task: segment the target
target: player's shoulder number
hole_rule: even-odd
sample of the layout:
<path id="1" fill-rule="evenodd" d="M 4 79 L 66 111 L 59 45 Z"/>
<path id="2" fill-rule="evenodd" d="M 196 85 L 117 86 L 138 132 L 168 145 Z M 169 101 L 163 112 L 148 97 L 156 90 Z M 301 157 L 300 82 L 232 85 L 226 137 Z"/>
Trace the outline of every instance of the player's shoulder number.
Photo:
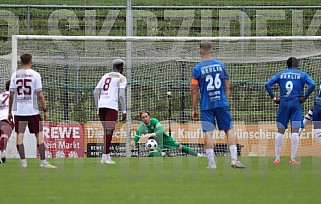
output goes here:
<path id="1" fill-rule="evenodd" d="M 208 81 L 207 86 L 207 91 L 211 91 L 215 89 L 219 89 L 221 86 L 221 82 L 222 84 L 220 77 L 220 73 L 216 73 L 218 74 L 215 74 L 214 79 L 213 76 L 209 74 L 210 75 L 207 75 L 205 80 L 206 80 L 207 83 Z"/>

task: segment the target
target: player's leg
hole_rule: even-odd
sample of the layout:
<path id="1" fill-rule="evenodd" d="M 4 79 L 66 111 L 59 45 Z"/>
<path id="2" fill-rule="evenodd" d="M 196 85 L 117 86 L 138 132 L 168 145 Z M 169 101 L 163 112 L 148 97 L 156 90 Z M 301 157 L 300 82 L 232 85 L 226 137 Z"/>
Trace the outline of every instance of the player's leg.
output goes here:
<path id="1" fill-rule="evenodd" d="M 224 130 L 225 133 L 227 137 L 227 143 L 228 143 L 231 156 L 231 166 L 234 168 L 245 168 L 245 167 L 237 158 L 237 153 L 236 138 L 233 131 L 233 126 L 232 117 L 230 112 L 229 107 L 220 107 L 222 108 L 218 108 L 214 109 L 214 112 L 219 130 Z"/>
<path id="2" fill-rule="evenodd" d="M 45 168 L 57 168 L 57 167 L 50 164 L 48 162 L 46 159 L 45 154 L 45 146 L 43 132 L 43 128 L 40 114 L 32 116 L 28 116 L 28 125 L 30 133 L 35 134 L 37 142 L 37 149 L 40 156 L 40 158 L 41 162 L 40 167 Z"/>
<path id="3" fill-rule="evenodd" d="M 317 140 L 321 145 L 321 105 L 317 104 L 314 105 L 313 116 L 313 123 L 314 133 Z"/>
<path id="4" fill-rule="evenodd" d="M 275 157 L 274 164 L 278 164 L 280 163 L 280 159 L 282 143 L 283 138 L 286 128 L 287 130 L 287 126 L 289 119 L 289 114 L 288 101 L 285 101 L 281 100 L 278 108 L 277 117 L 277 121 L 276 119 L 277 125 L 277 132 L 275 138 Z"/>
<path id="5" fill-rule="evenodd" d="M 216 169 L 216 165 L 214 155 L 214 144 L 212 136 L 213 135 L 213 131 L 215 128 L 214 114 L 213 113 L 211 110 L 203 110 L 205 111 L 201 111 L 202 127 L 204 134 L 204 145 L 206 153 L 206 155 L 208 159 L 208 167 L 206 168 L 212 169 Z"/>
<path id="6" fill-rule="evenodd" d="M 164 144 L 163 142 L 164 147 L 171 149 L 176 149 L 190 155 L 194 156 L 198 156 L 198 155 L 197 151 L 194 150 L 184 145 L 182 145 L 173 138 L 171 137 L 167 137 L 169 138 L 164 139 Z"/>
<path id="7" fill-rule="evenodd" d="M 118 113 L 116 110 L 105 108 L 100 108 L 99 111 L 99 116 L 103 126 L 104 130 L 104 147 L 101 163 L 110 164 L 115 164 L 114 160 L 113 162 L 110 155 L 110 149 L 113 133 L 115 128 L 118 115 Z"/>
<path id="8" fill-rule="evenodd" d="M 0 139 L 0 163 L 5 163 L 6 157 L 6 152 L 7 144 L 9 137 L 10 137 L 14 127 L 14 124 L 11 122 L 7 120 L 4 120 L 0 121 L 0 130 L 1 134 Z"/>
<path id="9" fill-rule="evenodd" d="M 295 160 L 299 144 L 299 131 L 302 127 L 303 129 L 303 123 L 302 119 L 303 115 L 303 109 L 301 104 L 299 100 L 299 98 L 296 98 L 291 101 L 293 101 L 291 105 L 291 113 L 290 117 L 291 125 L 291 159 L 289 163 L 292 164 L 297 164 L 296 160 Z"/>
<path id="10" fill-rule="evenodd" d="M 308 124 L 312 122 L 313 116 L 313 106 L 311 106 L 308 111 L 308 112 L 305 116 L 303 120 L 303 128 L 305 128 Z"/>
<path id="11" fill-rule="evenodd" d="M 19 154 L 21 161 L 22 167 L 25 168 L 27 167 L 27 162 L 25 157 L 25 153 L 23 141 L 25 129 L 27 124 L 27 121 L 24 116 L 14 116 L 15 126 L 15 130 L 17 134 L 16 140 L 16 144 L 17 150 Z"/>

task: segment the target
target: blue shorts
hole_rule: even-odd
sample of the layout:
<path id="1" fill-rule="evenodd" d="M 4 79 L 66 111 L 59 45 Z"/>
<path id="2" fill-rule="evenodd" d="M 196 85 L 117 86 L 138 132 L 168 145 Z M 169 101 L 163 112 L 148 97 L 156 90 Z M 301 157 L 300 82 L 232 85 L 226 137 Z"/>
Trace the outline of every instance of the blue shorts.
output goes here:
<path id="1" fill-rule="evenodd" d="M 317 104 L 314 104 L 313 111 L 313 121 L 314 129 L 321 129 L 321 105 Z"/>
<path id="2" fill-rule="evenodd" d="M 202 110 L 201 112 L 202 126 L 203 132 L 207 132 L 212 131 L 215 129 L 216 123 L 217 121 L 217 123 L 219 130 L 228 130 L 233 128 L 232 117 L 230 112 L 229 107 L 218 107 L 220 108 L 216 108 L 208 110 Z"/>
<path id="3" fill-rule="evenodd" d="M 283 129 L 287 129 L 289 120 L 290 120 L 291 124 L 291 128 L 300 129 L 298 128 L 303 128 L 303 112 L 302 105 L 299 99 L 299 97 L 296 97 L 290 100 L 282 100 L 281 98 L 277 114 L 277 128 Z"/>

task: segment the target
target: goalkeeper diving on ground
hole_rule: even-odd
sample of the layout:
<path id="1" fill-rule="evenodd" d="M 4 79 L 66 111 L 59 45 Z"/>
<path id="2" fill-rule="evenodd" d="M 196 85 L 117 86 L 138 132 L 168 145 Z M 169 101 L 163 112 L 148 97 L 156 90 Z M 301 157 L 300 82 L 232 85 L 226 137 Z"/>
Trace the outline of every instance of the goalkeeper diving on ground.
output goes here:
<path id="1" fill-rule="evenodd" d="M 142 121 L 136 131 L 136 134 L 133 141 L 131 141 L 131 147 L 135 147 L 138 142 L 140 138 L 143 134 L 149 139 L 154 139 L 156 140 L 158 145 L 157 150 L 157 151 L 150 152 L 149 157 L 159 157 L 166 156 L 166 153 L 160 151 L 164 148 L 175 149 L 176 149 L 190 155 L 195 156 L 203 157 L 203 155 L 192 149 L 184 145 L 182 145 L 176 141 L 169 135 L 165 132 L 161 124 L 156 118 L 152 118 L 150 117 L 150 113 L 147 111 L 143 111 L 139 113 Z"/>

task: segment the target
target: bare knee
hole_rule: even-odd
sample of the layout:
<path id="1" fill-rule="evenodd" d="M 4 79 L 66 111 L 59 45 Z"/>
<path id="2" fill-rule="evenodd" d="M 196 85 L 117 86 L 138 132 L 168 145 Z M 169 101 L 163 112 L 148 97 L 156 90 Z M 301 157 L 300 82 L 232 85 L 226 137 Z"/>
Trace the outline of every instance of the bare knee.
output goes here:
<path id="1" fill-rule="evenodd" d="M 283 134 L 285 133 L 285 129 L 283 128 L 278 128 L 278 133 Z"/>

